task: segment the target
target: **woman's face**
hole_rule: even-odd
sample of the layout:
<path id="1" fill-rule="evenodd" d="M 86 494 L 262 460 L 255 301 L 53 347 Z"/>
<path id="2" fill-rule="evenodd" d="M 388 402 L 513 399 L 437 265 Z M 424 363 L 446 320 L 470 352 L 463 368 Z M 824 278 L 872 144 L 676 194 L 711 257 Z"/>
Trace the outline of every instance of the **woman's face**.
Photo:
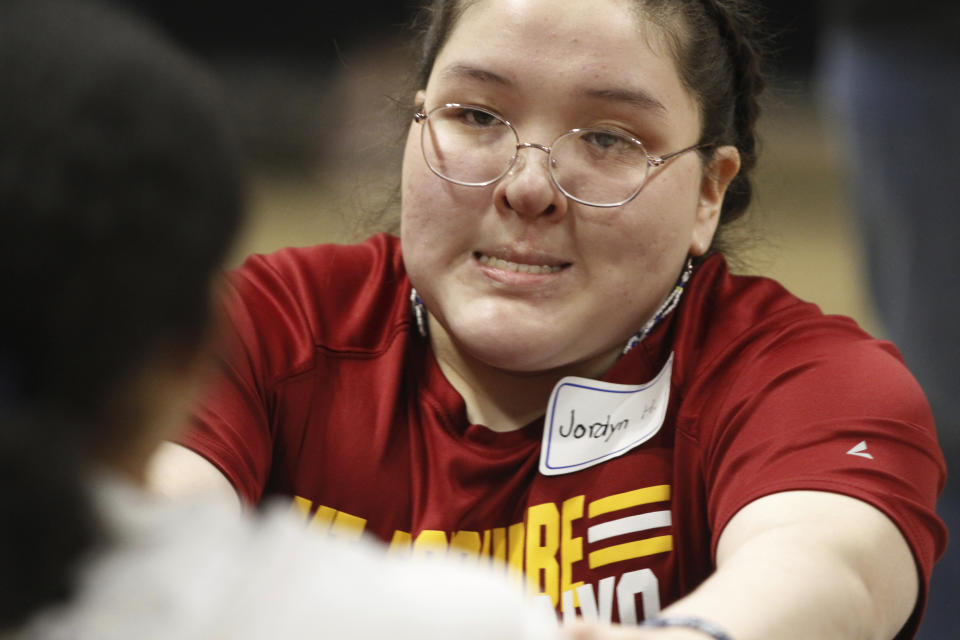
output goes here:
<path id="1" fill-rule="evenodd" d="M 412 124 L 404 156 L 401 238 L 406 267 L 431 316 L 431 332 L 466 355 L 491 366 L 515 372 L 538 372 L 571 365 L 583 375 L 598 375 L 613 362 L 626 340 L 649 319 L 676 282 L 688 254 L 700 255 L 709 247 L 717 222 L 725 181 L 713 179 L 696 152 L 685 153 L 650 172 L 643 189 L 633 201 L 616 208 L 595 208 L 569 200 L 551 181 L 545 152 L 525 148 L 511 172 L 488 187 L 459 186 L 437 177 L 425 164 L 420 145 L 421 124 Z M 571 128 L 611 127 L 634 134 L 657 156 L 697 143 L 701 122 L 695 98 L 684 88 L 660 27 L 641 23 L 626 0 L 479 0 L 467 8 L 435 62 L 427 87 L 417 96 L 427 112 L 444 103 L 466 103 L 492 109 L 515 126 L 521 141 L 548 145 Z M 525 273 L 518 265 L 551 266 Z M 736 152 L 725 147 L 719 156 L 734 157 Z"/>

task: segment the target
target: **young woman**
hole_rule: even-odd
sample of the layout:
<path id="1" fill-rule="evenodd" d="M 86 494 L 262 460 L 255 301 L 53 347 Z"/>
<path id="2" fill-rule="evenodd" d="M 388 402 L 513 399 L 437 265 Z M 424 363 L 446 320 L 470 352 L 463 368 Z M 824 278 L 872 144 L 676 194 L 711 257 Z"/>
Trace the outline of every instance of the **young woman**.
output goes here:
<path id="1" fill-rule="evenodd" d="M 4 519 L 0 556 L 0 637 L 97 640 L 141 638 L 554 638 L 558 628 L 552 616 L 536 614 L 502 578 L 461 567 L 391 558 L 371 544 L 344 548 L 309 531 L 285 507 L 253 521 L 235 510 L 196 502 L 176 504 L 150 497 L 143 489 L 146 459 L 185 422 L 186 403 L 202 367 L 200 353 L 209 336 L 210 283 L 241 218 L 242 194 L 235 146 L 210 79 L 157 35 L 130 20 L 79 1 L 5 0 L 0 6 L 0 264 L 4 312 L 0 316 L 0 511 Z"/>
<path id="2" fill-rule="evenodd" d="M 220 379 L 197 410 L 195 427 L 182 442 L 194 452 L 170 447 L 162 464 L 184 484 L 229 484 L 250 504 L 276 494 L 290 496 L 316 525 L 346 535 L 363 529 L 399 550 L 480 557 L 514 575 L 567 618 L 656 626 L 621 632 L 635 638 L 909 638 L 923 609 L 926 582 L 946 536 L 932 509 L 945 472 L 926 400 L 892 345 L 872 339 L 847 318 L 826 316 L 767 279 L 730 275 L 723 256 L 722 229 L 749 205 L 760 77 L 748 12 L 731 0 L 510 0 L 438 1 L 427 7 L 420 71 L 403 162 L 401 237 L 379 235 L 357 246 L 320 246 L 252 257 L 233 277 L 227 303 L 235 347 L 222 360 Z"/>

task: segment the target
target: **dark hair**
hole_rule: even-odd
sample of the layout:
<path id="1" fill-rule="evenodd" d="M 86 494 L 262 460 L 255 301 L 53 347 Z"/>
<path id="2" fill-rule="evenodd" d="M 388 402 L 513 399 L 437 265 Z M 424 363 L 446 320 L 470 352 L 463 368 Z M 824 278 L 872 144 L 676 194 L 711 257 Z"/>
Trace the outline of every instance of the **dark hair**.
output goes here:
<path id="1" fill-rule="evenodd" d="M 765 87 L 761 66 L 759 23 L 755 8 L 745 0 L 635 0 L 638 10 L 664 28 L 671 38 L 684 86 L 698 99 L 702 118 L 701 142 L 737 146 L 741 159 L 741 170 L 728 187 L 721 214 L 720 225 L 734 221 L 746 211 L 752 198 L 753 188 L 751 174 L 756 164 L 757 152 L 756 124 L 760 112 L 759 97 Z M 416 75 L 417 89 L 425 87 L 436 59 L 462 14 L 473 0 L 432 0 L 423 7 L 417 19 L 419 35 Z M 717 239 L 713 246 L 722 247 Z M 709 156 L 710 148 L 703 152 Z"/>
<path id="2" fill-rule="evenodd" d="M 761 69 L 759 26 L 756 10 L 749 2 L 742 0 L 702 0 L 679 2 L 675 0 L 641 0 L 644 8 L 651 16 L 679 17 L 681 33 L 673 34 L 674 50 L 684 85 L 698 99 L 702 121 L 701 142 L 735 146 L 739 152 L 741 164 L 739 172 L 727 187 L 720 219 L 720 227 L 741 217 L 749 207 L 753 194 L 752 172 L 756 165 L 758 149 L 756 126 L 760 113 L 759 97 L 766 85 Z M 714 243 L 714 250 L 722 247 L 722 234 Z"/>
<path id="3" fill-rule="evenodd" d="M 210 282 L 238 227 L 244 207 L 238 150 L 212 79 L 164 38 L 132 17 L 101 4 L 47 0 L 4 0 L 0 5 L 0 261 L 4 312 L 0 317 L 0 511 L 4 518 L 0 556 L 0 629 L 15 626 L 39 606 L 68 596 L 75 562 L 101 537 L 84 489 L 87 468 L 106 451 L 138 438 L 136 407 L 125 403 L 126 386 L 159 354 L 195 354 L 209 330 Z"/>

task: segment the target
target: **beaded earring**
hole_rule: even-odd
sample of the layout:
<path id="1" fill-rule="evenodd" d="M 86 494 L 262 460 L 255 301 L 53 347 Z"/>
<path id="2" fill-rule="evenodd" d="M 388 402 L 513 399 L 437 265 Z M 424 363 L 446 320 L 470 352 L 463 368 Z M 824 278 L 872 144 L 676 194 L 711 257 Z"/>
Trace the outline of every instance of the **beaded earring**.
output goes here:
<path id="1" fill-rule="evenodd" d="M 691 277 L 693 269 L 693 257 L 688 257 L 685 267 L 673 289 L 655 313 L 634 336 L 630 338 L 620 354 L 625 355 L 638 344 L 668 315 L 675 309 Z"/>
<path id="2" fill-rule="evenodd" d="M 426 313 L 421 299 L 418 294 L 415 288 L 411 288 L 410 299 L 411 312 L 415 320 L 419 335 L 425 339 L 427 336 Z"/>

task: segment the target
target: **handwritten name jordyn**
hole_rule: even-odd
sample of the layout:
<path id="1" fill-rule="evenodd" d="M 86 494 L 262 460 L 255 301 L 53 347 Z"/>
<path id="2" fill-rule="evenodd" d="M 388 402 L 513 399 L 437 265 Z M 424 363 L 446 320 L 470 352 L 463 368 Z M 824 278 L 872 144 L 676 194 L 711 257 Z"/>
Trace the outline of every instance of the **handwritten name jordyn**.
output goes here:
<path id="1" fill-rule="evenodd" d="M 606 443 L 618 432 L 629 428 L 629 419 L 625 418 L 617 422 L 611 422 L 611 416 L 608 414 L 605 421 L 601 422 L 597 422 L 587 425 L 576 422 L 575 414 L 575 410 L 571 410 L 570 415 L 570 424 L 567 428 L 562 424 L 558 424 L 558 434 L 563 438 L 569 438 L 580 439 L 584 438 L 599 439 L 603 438 Z"/>

